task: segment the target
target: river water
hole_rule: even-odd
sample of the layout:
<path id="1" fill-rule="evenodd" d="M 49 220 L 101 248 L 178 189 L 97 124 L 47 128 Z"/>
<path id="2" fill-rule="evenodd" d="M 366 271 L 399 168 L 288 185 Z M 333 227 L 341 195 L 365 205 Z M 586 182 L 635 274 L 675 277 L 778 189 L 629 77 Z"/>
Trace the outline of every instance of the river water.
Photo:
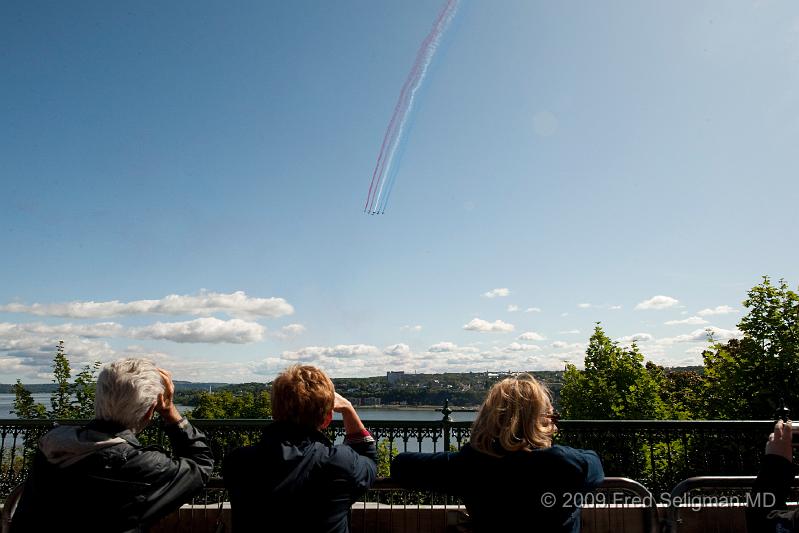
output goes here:
<path id="1" fill-rule="evenodd" d="M 387 408 L 364 408 L 358 409 L 359 416 L 364 420 L 418 421 L 441 420 L 442 414 L 434 408 Z M 0 393 L 0 419 L 17 417 L 10 412 L 13 407 L 14 394 L 6 393 Z M 474 412 L 456 412 L 450 414 L 453 421 L 473 421 L 475 416 Z M 31 395 L 37 403 L 45 404 L 49 409 L 50 393 L 35 393 Z M 191 406 L 177 406 L 181 412 L 191 409 Z M 340 419 L 340 414 L 335 416 Z"/>

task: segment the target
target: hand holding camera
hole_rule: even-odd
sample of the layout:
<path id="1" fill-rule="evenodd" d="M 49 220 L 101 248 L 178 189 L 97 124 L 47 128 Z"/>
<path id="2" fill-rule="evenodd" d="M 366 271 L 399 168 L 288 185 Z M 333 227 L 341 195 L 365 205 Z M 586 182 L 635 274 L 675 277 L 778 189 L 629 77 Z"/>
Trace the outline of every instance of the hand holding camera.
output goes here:
<path id="1" fill-rule="evenodd" d="M 775 425 L 774 430 L 769 436 L 765 451 L 766 455 L 777 455 L 783 457 L 789 461 L 792 461 L 793 457 L 792 434 L 792 421 L 783 422 L 783 420 L 778 420 Z"/>

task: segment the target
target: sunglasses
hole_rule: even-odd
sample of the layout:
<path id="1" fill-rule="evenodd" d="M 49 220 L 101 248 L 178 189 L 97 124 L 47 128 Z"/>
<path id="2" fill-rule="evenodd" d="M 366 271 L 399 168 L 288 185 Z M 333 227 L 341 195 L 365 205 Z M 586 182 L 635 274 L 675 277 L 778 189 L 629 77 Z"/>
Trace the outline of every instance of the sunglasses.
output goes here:
<path id="1" fill-rule="evenodd" d="M 542 415 L 543 418 L 545 418 L 549 419 L 551 423 L 556 424 L 561 420 L 561 414 L 556 411 L 552 411 L 554 412 Z"/>

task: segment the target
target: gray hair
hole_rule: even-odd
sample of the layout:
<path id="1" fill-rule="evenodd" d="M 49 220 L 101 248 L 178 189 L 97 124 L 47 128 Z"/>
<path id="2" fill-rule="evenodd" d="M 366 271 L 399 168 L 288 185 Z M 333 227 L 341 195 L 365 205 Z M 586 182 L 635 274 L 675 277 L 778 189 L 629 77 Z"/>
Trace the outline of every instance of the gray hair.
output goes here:
<path id="1" fill-rule="evenodd" d="M 148 411 L 164 391 L 164 385 L 158 369 L 151 361 L 145 359 L 125 358 L 105 365 L 99 374 L 97 381 L 95 403 L 95 415 L 97 419 L 116 422 L 135 432 L 144 428 L 143 420 Z"/>

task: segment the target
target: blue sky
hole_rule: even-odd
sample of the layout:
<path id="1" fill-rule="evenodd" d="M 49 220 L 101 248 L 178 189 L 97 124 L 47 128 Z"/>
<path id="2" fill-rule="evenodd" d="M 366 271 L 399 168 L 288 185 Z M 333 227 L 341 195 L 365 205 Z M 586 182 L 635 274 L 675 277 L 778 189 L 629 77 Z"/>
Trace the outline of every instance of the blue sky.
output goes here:
<path id="1" fill-rule="evenodd" d="M 266 380 L 293 361 L 316 363 L 336 376 L 381 374 L 388 370 L 433 371 L 557 369 L 566 361 L 580 362 L 595 321 L 623 343 L 636 338 L 647 358 L 666 365 L 696 364 L 709 326 L 723 339 L 736 335 L 746 290 L 767 274 L 796 286 L 799 276 L 796 140 L 799 132 L 799 10 L 795 2 L 610 2 L 574 4 L 525 1 L 494 3 L 464 0 L 420 90 L 386 215 L 366 216 L 362 211 L 380 145 L 403 82 L 443 3 L 405 0 L 396 2 L 177 2 L 134 6 L 11 1 L 0 4 L 0 279 L 0 381 L 46 381 L 56 340 L 64 339 L 75 363 L 137 355 L 154 358 L 181 379 L 223 381 Z"/>

